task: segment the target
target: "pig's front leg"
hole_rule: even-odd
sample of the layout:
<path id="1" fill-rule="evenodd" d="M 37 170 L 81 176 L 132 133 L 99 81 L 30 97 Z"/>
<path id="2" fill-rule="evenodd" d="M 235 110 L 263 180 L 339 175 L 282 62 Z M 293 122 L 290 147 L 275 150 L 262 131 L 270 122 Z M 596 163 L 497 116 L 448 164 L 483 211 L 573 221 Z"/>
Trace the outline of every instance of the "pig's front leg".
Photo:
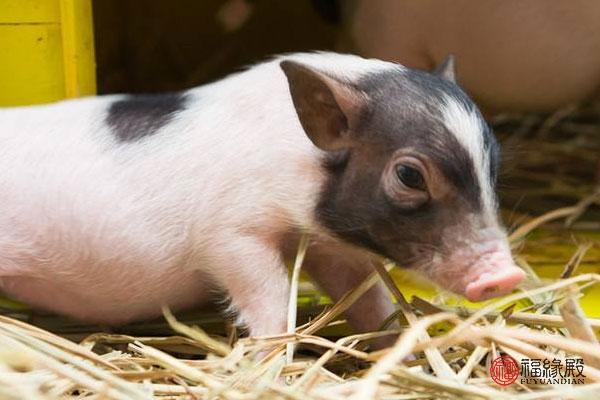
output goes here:
<path id="1" fill-rule="evenodd" d="M 368 277 L 374 270 L 371 258 L 360 253 L 340 249 L 339 253 L 335 251 L 335 247 L 329 247 L 325 245 L 316 245 L 309 248 L 304 267 L 309 274 L 326 293 L 336 301 L 347 292 L 356 287 Z M 378 330 L 383 322 L 395 309 L 390 297 L 383 283 L 378 282 L 349 308 L 345 314 L 353 328 L 360 332 L 368 332 Z M 378 348 L 387 347 L 393 344 L 396 338 L 392 336 L 385 336 L 375 341 L 374 345 Z M 392 328 L 397 328 L 398 324 L 394 324 Z"/>
<path id="2" fill-rule="evenodd" d="M 220 286 L 225 289 L 230 297 L 231 305 L 237 311 L 239 323 L 247 327 L 251 336 L 256 336 L 285 333 L 286 329 L 287 317 L 287 306 L 289 299 L 289 284 L 286 269 L 278 249 L 272 248 L 260 240 L 250 237 L 242 237 L 238 238 L 230 237 L 227 244 L 220 249 L 225 251 L 220 263 L 224 263 L 215 274 Z"/>

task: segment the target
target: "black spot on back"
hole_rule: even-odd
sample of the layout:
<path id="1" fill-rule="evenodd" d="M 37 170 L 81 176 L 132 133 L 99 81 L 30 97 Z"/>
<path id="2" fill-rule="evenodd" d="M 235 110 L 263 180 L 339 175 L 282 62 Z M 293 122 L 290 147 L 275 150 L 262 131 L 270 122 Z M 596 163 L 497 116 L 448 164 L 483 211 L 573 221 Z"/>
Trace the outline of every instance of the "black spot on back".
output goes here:
<path id="1" fill-rule="evenodd" d="M 124 99 L 116 101 L 110 105 L 106 119 L 106 123 L 111 127 L 116 138 L 122 142 L 133 142 L 156 133 L 159 129 L 167 124 L 177 112 L 183 110 L 187 99 L 185 93 L 179 92 L 174 93 L 170 93 L 151 95 L 131 95 Z"/>

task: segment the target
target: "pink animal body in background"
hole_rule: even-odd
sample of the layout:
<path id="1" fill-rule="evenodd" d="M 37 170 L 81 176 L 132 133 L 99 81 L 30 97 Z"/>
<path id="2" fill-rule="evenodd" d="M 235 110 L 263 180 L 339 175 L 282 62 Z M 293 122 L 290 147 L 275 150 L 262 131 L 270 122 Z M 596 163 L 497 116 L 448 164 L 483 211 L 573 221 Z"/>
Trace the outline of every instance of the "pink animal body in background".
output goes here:
<path id="1" fill-rule="evenodd" d="M 208 301 L 214 291 L 226 291 L 240 319 L 254 335 L 284 332 L 289 288 L 284 260 L 294 255 L 301 232 L 312 237 L 304 269 L 335 299 L 361 282 L 382 256 L 417 270 L 440 285 L 476 301 L 510 292 L 525 274 L 513 264 L 505 233 L 497 219 L 497 202 L 494 189 L 499 157 L 497 142 L 475 106 L 454 82 L 451 61 L 433 75 L 384 61 L 330 53 L 284 55 L 212 84 L 177 93 L 154 95 L 116 95 L 74 100 L 47 105 L 0 110 L 0 286 L 4 292 L 33 306 L 88 321 L 115 324 L 158 316 L 163 303 L 175 309 L 192 307 Z M 375 286 L 347 312 L 350 320 L 358 330 L 374 330 L 394 309 L 382 285 Z"/>
<path id="2" fill-rule="evenodd" d="M 447 1 L 425 0 L 357 0 L 337 3 L 344 7 L 345 24 L 355 51 L 365 56 L 401 62 L 414 68 L 430 69 L 451 52 L 461 61 L 458 69 L 460 83 L 488 114 L 507 112 L 553 112 L 562 107 L 598 98 L 600 88 L 600 2 L 593 0 L 493 0 L 483 1 L 461 0 Z"/>

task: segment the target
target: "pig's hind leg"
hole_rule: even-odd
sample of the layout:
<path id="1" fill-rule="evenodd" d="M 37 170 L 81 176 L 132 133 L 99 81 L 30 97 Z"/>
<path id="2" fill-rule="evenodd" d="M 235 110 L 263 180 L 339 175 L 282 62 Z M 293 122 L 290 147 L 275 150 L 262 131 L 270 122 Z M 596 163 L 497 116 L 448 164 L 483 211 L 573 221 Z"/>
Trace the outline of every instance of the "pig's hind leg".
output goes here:
<path id="1" fill-rule="evenodd" d="M 242 236 L 228 239 L 227 243 L 220 249 L 225 251 L 219 262 L 219 269 L 213 272 L 220 286 L 225 289 L 230 297 L 231 306 L 237 314 L 239 324 L 247 327 L 250 335 L 255 336 L 278 334 L 286 332 L 287 308 L 289 293 L 289 284 L 286 269 L 278 249 L 273 249 L 261 240 L 252 237 Z"/>
<path id="2" fill-rule="evenodd" d="M 371 273 L 375 271 L 372 265 L 373 260 L 369 257 L 359 254 L 342 250 L 338 251 L 333 247 L 329 247 L 325 245 L 316 245 L 309 248 L 304 266 L 305 270 L 328 295 L 335 301 L 339 300 L 344 294 L 360 285 Z M 378 282 L 352 305 L 345 313 L 351 326 L 359 332 L 369 332 L 378 330 L 386 318 L 393 313 L 395 309 L 387 290 L 382 283 Z M 396 338 L 395 336 L 386 336 L 374 341 L 374 347 L 379 348 L 387 347 L 393 344 Z M 391 329 L 397 328 L 398 324 L 393 324 Z"/>

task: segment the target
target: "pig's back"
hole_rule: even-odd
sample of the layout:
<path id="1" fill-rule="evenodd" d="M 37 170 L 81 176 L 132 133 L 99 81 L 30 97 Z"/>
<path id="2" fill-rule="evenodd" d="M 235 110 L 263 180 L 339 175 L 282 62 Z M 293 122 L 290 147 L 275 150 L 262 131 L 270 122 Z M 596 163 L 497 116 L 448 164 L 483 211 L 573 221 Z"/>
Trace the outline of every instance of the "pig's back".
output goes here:
<path id="1" fill-rule="evenodd" d="M 292 205 L 287 199 L 302 203 L 314 189 L 315 182 L 300 183 L 302 169 L 311 169 L 309 142 L 290 137 L 289 119 L 295 114 L 274 100 L 274 89 L 270 88 L 257 99 L 254 91 L 224 93 L 232 83 L 224 82 L 188 92 L 186 106 L 152 135 L 122 141 L 107 122 L 112 104 L 124 98 L 117 96 L 100 97 L 59 103 L 46 106 L 0 110 L 0 204 L 0 287 L 9 294 L 30 304 L 93 321 L 116 323 L 156 315 L 163 303 L 179 308 L 206 300 L 211 290 L 211 258 L 221 256 L 214 251 L 231 239 L 230 231 L 284 221 L 268 221 L 271 210 L 279 207 L 291 210 L 288 218 L 296 221 L 306 218 L 310 204 Z M 306 162 L 298 167 L 294 157 L 304 158 Z"/>

